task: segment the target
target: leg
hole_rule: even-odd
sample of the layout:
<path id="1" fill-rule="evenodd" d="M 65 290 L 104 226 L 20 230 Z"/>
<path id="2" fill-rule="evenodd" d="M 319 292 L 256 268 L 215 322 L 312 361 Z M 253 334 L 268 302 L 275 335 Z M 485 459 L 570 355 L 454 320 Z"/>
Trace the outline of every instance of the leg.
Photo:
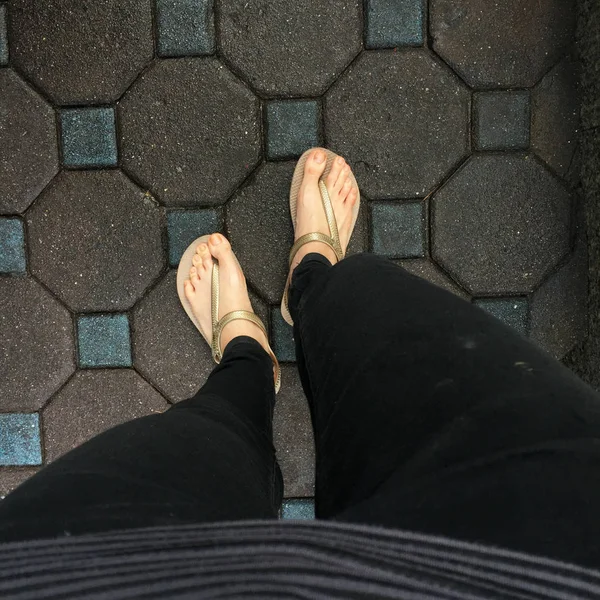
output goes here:
<path id="1" fill-rule="evenodd" d="M 354 256 L 333 267 L 315 254 L 306 257 L 294 274 L 290 303 L 296 326 L 302 377 L 312 408 L 317 444 L 317 513 L 320 517 L 385 525 L 482 541 L 590 564 L 600 565 L 598 504 L 600 500 L 600 406 L 598 395 L 540 349 L 479 309 L 380 258 L 368 255 Z"/>
<path id="2" fill-rule="evenodd" d="M 268 341 L 252 323 L 235 321 L 224 328 L 221 341 L 225 349 L 223 359 L 195 397 L 174 406 L 165 413 L 136 420 L 107 431 L 49 465 L 0 503 L 0 541 L 184 522 L 198 522 L 276 517 L 282 496 L 282 480 L 272 443 L 272 416 L 275 398 L 272 361 L 263 346 Z M 251 310 L 243 276 L 227 242 L 222 236 L 214 236 L 216 243 L 200 248 L 186 293 L 200 323 L 210 331 L 210 276 L 213 256 L 218 256 L 220 266 L 221 308 L 226 312 L 239 309 Z"/>
<path id="3" fill-rule="evenodd" d="M 316 438 L 317 475 L 316 490 L 317 516 L 424 531 L 506 546 L 600 566 L 600 520 L 596 516 L 600 493 L 600 401 L 597 394 L 534 345 L 481 310 L 377 257 L 362 254 L 331 266 L 337 259 L 326 245 L 318 242 L 306 246 L 294 260 L 289 302 L 295 326 L 299 370 L 312 412 Z M 310 231 L 329 232 L 317 185 L 324 168 L 315 154 L 307 162 L 298 203 L 297 237 Z M 350 235 L 348 217 L 352 204 L 352 196 L 329 176 L 326 180 L 344 249 Z"/>

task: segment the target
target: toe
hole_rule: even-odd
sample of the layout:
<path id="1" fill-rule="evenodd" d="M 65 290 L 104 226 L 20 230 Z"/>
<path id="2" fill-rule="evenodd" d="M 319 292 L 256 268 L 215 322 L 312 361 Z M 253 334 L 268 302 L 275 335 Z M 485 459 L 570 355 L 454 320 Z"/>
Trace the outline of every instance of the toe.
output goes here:
<path id="1" fill-rule="evenodd" d="M 194 298 L 195 296 L 195 290 L 193 285 L 191 281 L 187 279 L 184 283 L 184 290 L 186 298 L 191 302 Z"/>
<path id="2" fill-rule="evenodd" d="M 199 253 L 195 253 L 192 259 L 192 262 L 193 266 L 197 267 L 201 266 L 202 262 L 202 258 L 200 254 Z"/>
<path id="3" fill-rule="evenodd" d="M 350 175 L 350 167 L 346 164 L 343 169 L 342 169 L 338 178 L 335 185 L 336 189 L 341 190 L 349 179 Z"/>
<path id="4" fill-rule="evenodd" d="M 329 189 L 334 189 L 338 180 L 344 169 L 346 165 L 345 160 L 341 157 L 337 157 L 334 161 L 330 172 L 327 178 L 326 184 Z"/>
<path id="5" fill-rule="evenodd" d="M 216 258 L 220 262 L 230 260 L 233 256 L 229 242 L 222 234 L 213 234 L 209 239 L 209 246 L 210 254 Z"/>
<path id="6" fill-rule="evenodd" d="M 356 188 L 353 187 L 347 197 L 346 200 L 350 205 L 350 206 L 354 206 L 356 204 L 358 196 L 358 192 L 357 192 Z"/>
<path id="7" fill-rule="evenodd" d="M 346 180 L 340 192 L 340 196 L 342 200 L 346 200 L 349 194 L 352 189 L 352 183 L 350 179 L 346 179 Z"/>
<path id="8" fill-rule="evenodd" d="M 196 267 L 193 267 L 190 269 L 189 280 L 195 289 L 197 285 L 198 285 L 200 281 Z"/>
<path id="9" fill-rule="evenodd" d="M 326 165 L 326 156 L 324 151 L 319 149 L 311 153 L 306 161 L 304 174 L 306 182 L 317 182 L 323 173 Z"/>

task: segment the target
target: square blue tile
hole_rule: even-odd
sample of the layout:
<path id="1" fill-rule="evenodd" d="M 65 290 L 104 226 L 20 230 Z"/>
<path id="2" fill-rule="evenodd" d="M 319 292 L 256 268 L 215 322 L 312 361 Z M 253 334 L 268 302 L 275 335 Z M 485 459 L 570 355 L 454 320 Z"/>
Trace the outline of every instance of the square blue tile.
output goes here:
<path id="1" fill-rule="evenodd" d="M 295 343 L 293 336 L 293 327 L 288 324 L 282 317 L 280 307 L 276 306 L 271 308 L 271 336 L 272 348 L 277 358 L 281 362 L 296 362 Z"/>
<path id="2" fill-rule="evenodd" d="M 158 37 L 157 50 L 159 55 L 164 57 L 177 56 L 204 55 L 213 53 L 215 49 L 215 38 L 213 8 L 213 0 L 157 0 L 157 21 Z"/>
<path id="3" fill-rule="evenodd" d="M 515 298 L 492 298 L 478 299 L 474 300 L 474 304 L 481 308 L 517 331 L 523 335 L 527 335 L 528 331 L 529 308 L 527 299 L 522 297 Z"/>
<path id="4" fill-rule="evenodd" d="M 474 123 L 474 137 L 475 147 L 479 150 L 511 150 L 528 149 L 530 141 L 530 93 L 524 89 L 520 91 L 496 91 L 476 93 L 474 97 L 473 113 Z"/>
<path id="5" fill-rule="evenodd" d="M 426 227 L 424 202 L 373 202 L 371 206 L 372 214 L 371 216 L 373 253 L 397 259 L 425 257 L 426 251 Z"/>
<path id="6" fill-rule="evenodd" d="M 300 499 L 293 499 L 283 500 L 281 511 L 281 519 L 290 520 L 311 520 L 315 519 L 315 508 L 314 499 L 310 498 L 302 498 Z"/>
<path id="7" fill-rule="evenodd" d="M 5 466 L 40 465 L 42 461 L 39 415 L 35 414 L 0 414 L 0 465 Z"/>
<path id="8" fill-rule="evenodd" d="M 317 101 L 273 101 L 268 103 L 266 108 L 267 120 L 267 154 L 269 159 L 275 159 L 294 158 L 299 156 L 306 150 L 319 145 L 319 130 L 320 110 Z"/>
<path id="9" fill-rule="evenodd" d="M 62 137 L 63 159 L 64 165 L 70 167 L 95 167 L 112 166 L 117 164 L 117 150 L 114 109 L 110 107 L 91 107 L 88 108 L 62 109 L 60 114 Z"/>
<path id="10" fill-rule="evenodd" d="M 0 273 L 25 273 L 26 269 L 26 260 L 23 222 L 17 218 L 0 218 Z"/>
<path id="11" fill-rule="evenodd" d="M 0 66 L 6 65 L 8 63 L 9 55 L 8 47 L 7 24 L 7 9 L 6 4 L 0 3 Z"/>
<path id="12" fill-rule="evenodd" d="M 423 44 L 424 37 L 423 33 L 424 27 L 425 0 L 367 0 L 366 17 L 366 48 L 393 48 L 401 46 L 419 46 Z"/>
<path id="13" fill-rule="evenodd" d="M 129 321 L 126 314 L 108 314 L 104 315 L 86 315 L 78 317 L 78 339 L 79 361 L 80 367 L 130 367 L 132 364 Z"/>
<path id="14" fill-rule="evenodd" d="M 217 208 L 209 208 L 211 209 L 187 210 L 172 210 L 168 212 L 167 217 L 169 252 L 169 262 L 172 267 L 176 267 L 179 263 L 181 257 L 187 248 L 193 241 L 199 237 L 217 232 L 222 233 L 224 228 L 223 221 L 223 213 L 221 209 Z"/>

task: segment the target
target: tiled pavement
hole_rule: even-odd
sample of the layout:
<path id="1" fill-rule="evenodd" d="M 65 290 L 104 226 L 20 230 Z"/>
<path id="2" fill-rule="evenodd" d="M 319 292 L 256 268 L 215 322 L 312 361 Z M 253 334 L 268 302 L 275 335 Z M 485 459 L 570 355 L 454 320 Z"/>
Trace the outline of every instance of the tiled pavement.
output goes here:
<path id="1" fill-rule="evenodd" d="M 576 65 L 571 55 L 575 14 L 568 0 L 486 2 L 477 0 L 343 0 L 135 0 L 0 0 L 0 421 L 0 494 L 6 493 L 39 467 L 101 430 L 128 419 L 164 409 L 196 391 L 211 369 L 210 353 L 179 306 L 173 276 L 182 251 L 193 238 L 216 229 L 229 235 L 247 274 L 257 311 L 269 323 L 274 347 L 282 361 L 294 362 L 291 333 L 276 311 L 286 272 L 286 255 L 292 239 L 286 197 L 295 159 L 307 148 L 322 143 L 346 156 L 354 168 L 365 200 L 352 250 L 376 252 L 487 310 L 562 358 L 584 334 L 586 291 L 586 248 L 576 211 L 578 106 Z M 286 497 L 310 497 L 313 492 L 313 449 L 308 412 L 294 365 L 286 364 L 276 413 L 276 444 L 285 475 Z M 286 504 L 285 514 L 309 515 L 311 506 Z"/>

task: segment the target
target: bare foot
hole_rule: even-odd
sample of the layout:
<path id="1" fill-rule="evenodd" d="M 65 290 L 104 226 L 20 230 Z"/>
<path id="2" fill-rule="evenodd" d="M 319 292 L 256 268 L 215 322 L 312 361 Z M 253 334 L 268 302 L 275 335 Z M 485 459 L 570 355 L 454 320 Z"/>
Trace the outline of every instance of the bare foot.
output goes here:
<path id="1" fill-rule="evenodd" d="M 323 150 L 315 150 L 309 156 L 306 162 L 303 181 L 298 194 L 295 240 L 308 233 L 319 232 L 331 236 L 324 210 L 318 183 L 325 169 L 326 163 L 326 156 Z M 342 249 L 345 253 L 350 239 L 353 216 L 353 208 L 358 198 L 357 190 L 352 186 L 352 181 L 350 177 L 351 170 L 342 157 L 336 158 L 329 174 L 324 181 L 331 200 L 337 224 L 340 241 Z M 336 253 L 327 244 L 320 242 L 311 242 L 304 245 L 297 253 L 290 268 L 290 273 L 296 267 L 307 254 L 315 252 L 324 255 L 334 265 L 337 261 Z"/>
<path id="2" fill-rule="evenodd" d="M 222 318 L 225 314 L 237 310 L 245 310 L 254 313 L 248 294 L 244 275 L 227 239 L 219 234 L 212 234 L 207 244 L 200 244 L 196 250 L 189 276 L 184 285 L 186 297 L 190 303 L 193 312 L 208 339 L 212 340 L 211 297 L 211 288 L 213 261 L 213 257 L 218 261 L 220 289 L 218 319 Z M 231 322 L 224 327 L 221 336 L 221 352 L 223 353 L 228 343 L 237 336 L 248 336 L 256 340 L 268 351 L 269 346 L 267 338 L 259 327 L 250 321 L 240 319 Z"/>

